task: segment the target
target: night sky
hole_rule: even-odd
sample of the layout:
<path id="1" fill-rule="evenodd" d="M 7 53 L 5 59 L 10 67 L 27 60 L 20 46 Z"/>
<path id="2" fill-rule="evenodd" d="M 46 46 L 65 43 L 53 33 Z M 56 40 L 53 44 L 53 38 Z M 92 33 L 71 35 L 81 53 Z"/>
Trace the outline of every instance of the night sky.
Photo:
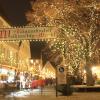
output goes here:
<path id="1" fill-rule="evenodd" d="M 9 21 L 7 22 L 10 22 L 12 26 L 22 26 L 27 24 L 27 22 L 25 16 L 25 12 L 31 9 L 31 6 L 29 1 L 31 0 L 0 0 L 0 10 L 2 11 L 2 15 Z"/>
<path id="2" fill-rule="evenodd" d="M 0 14 L 3 15 L 4 18 L 9 22 L 11 26 L 23 26 L 27 24 L 27 21 L 25 17 L 25 12 L 31 9 L 30 0 L 0 0 Z M 45 45 L 45 43 L 43 42 L 32 42 L 30 43 L 31 47 L 31 55 L 33 59 L 36 58 L 34 59 L 39 59 L 41 55 L 41 51 Z"/>
<path id="3" fill-rule="evenodd" d="M 31 42 L 30 42 L 32 53 L 31 54 L 32 58 L 38 59 L 41 58 L 41 53 L 43 52 L 41 52 L 46 45 L 46 42 L 44 41 L 33 41 Z"/>

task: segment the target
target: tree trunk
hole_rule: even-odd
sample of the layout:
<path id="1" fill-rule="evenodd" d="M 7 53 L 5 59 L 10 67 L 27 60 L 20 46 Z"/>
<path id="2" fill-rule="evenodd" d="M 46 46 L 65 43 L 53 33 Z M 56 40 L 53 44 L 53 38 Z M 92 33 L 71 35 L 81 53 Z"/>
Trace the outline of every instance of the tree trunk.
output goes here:
<path id="1" fill-rule="evenodd" d="M 86 82 L 87 86 L 93 86 L 95 83 L 92 73 L 91 66 L 88 62 L 86 65 L 86 75 L 87 79 Z"/>

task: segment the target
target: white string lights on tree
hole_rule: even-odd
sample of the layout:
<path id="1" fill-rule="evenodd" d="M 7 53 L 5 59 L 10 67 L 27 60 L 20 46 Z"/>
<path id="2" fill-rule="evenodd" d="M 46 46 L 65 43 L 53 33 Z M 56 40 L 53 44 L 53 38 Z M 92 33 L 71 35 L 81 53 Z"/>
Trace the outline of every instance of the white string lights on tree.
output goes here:
<path id="1" fill-rule="evenodd" d="M 62 53 L 70 56 L 64 56 L 70 58 L 65 58 L 69 60 L 70 67 L 71 66 L 75 64 L 77 67 L 78 65 L 81 61 L 81 60 L 84 61 L 91 59 L 92 59 L 94 52 L 95 54 L 95 50 L 97 51 L 100 49 L 95 49 L 97 48 L 96 47 L 98 42 L 100 42 L 100 37 L 99 32 L 100 28 L 98 28 L 100 25 L 99 20 L 100 16 L 100 12 L 97 10 L 100 9 L 100 3 L 95 0 L 89 0 L 91 1 L 85 0 L 68 0 L 61 2 L 63 1 L 48 1 L 42 0 L 44 1 L 38 0 L 37 2 L 32 4 L 32 9 L 34 12 L 34 14 L 31 13 L 30 15 L 32 19 L 30 23 L 30 25 L 34 26 L 39 25 L 51 26 L 55 26 L 61 29 L 58 33 L 59 35 L 59 41 L 55 41 L 51 42 L 52 44 L 52 48 L 59 49 L 64 52 Z M 66 43 L 63 44 L 64 40 L 66 42 Z M 63 41 L 61 38 L 65 38 L 64 39 Z M 66 50 L 64 51 L 63 49 L 65 48 Z M 37 11 L 36 7 L 37 8 L 39 9 Z M 42 19 L 45 18 L 45 20 Z M 37 14 L 40 13 L 42 14 Z M 39 3 L 39 7 L 38 5 Z M 48 8 L 48 12 L 47 10 Z M 39 17 L 39 21 L 38 19 Z M 36 5 L 37 3 L 37 6 Z M 71 60 L 72 59 L 74 60 Z"/>

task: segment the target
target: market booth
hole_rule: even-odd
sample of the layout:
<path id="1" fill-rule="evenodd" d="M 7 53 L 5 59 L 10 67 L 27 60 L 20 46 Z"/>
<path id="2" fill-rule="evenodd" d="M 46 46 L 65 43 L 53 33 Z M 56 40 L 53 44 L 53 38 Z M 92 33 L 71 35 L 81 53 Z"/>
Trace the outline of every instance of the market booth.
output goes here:
<path id="1" fill-rule="evenodd" d="M 15 69 L 13 68 L 8 67 L 4 66 L 1 66 L 0 69 L 0 93 L 4 93 L 9 91 L 9 92 L 14 90 L 15 88 L 16 90 L 16 84 L 14 80 L 15 78 Z M 5 90 L 6 88 L 6 92 Z"/>

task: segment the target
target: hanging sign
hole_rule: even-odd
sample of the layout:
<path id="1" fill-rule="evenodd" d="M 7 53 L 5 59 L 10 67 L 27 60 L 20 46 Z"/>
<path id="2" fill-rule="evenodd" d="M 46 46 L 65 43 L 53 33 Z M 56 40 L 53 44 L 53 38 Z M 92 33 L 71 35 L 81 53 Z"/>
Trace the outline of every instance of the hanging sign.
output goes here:
<path id="1" fill-rule="evenodd" d="M 62 66 L 58 66 L 57 69 L 57 83 L 60 84 L 66 84 L 67 81 L 66 76 L 67 73 L 66 72 L 65 66 L 61 65 Z"/>
<path id="2" fill-rule="evenodd" d="M 0 31 L 0 40 L 21 40 L 25 39 L 23 40 L 27 39 L 25 40 L 38 39 L 47 39 L 56 38 L 57 37 L 56 30 L 58 28 L 52 27 L 26 27 L 22 28 L 18 27 L 20 28 L 1 28 Z"/>

